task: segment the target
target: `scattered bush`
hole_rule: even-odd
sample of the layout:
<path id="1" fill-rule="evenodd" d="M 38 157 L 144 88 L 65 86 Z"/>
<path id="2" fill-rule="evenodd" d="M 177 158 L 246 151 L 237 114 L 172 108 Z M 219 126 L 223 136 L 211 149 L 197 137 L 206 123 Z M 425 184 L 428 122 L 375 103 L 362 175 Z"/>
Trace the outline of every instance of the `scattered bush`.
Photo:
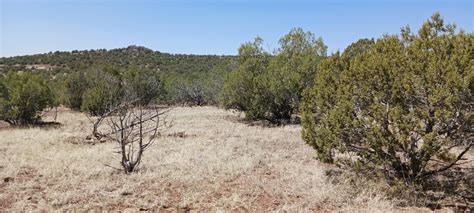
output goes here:
<path id="1" fill-rule="evenodd" d="M 182 104 L 197 105 L 199 106 L 205 104 L 209 100 L 205 99 L 203 80 L 201 76 L 192 75 L 188 77 L 181 74 L 176 75 L 170 75 L 166 77 L 166 82 L 165 89 L 167 94 L 163 102 L 170 104 Z"/>
<path id="2" fill-rule="evenodd" d="M 219 101 L 220 96 L 224 83 L 225 76 L 231 68 L 231 63 L 217 66 L 210 70 L 205 72 L 184 74 L 176 73 L 163 74 L 165 95 L 161 101 L 169 104 L 173 104 L 203 105 L 217 105 Z"/>
<path id="3" fill-rule="evenodd" d="M 67 95 L 68 99 L 67 104 L 72 109 L 85 111 L 92 115 L 98 116 L 106 112 L 107 108 L 119 102 L 125 97 L 141 101 L 135 104 L 145 105 L 156 100 L 163 92 L 161 80 L 157 72 L 149 69 L 131 66 L 124 71 L 112 66 L 105 66 L 89 70 L 85 72 L 79 72 L 71 74 L 67 80 L 66 87 Z"/>
<path id="4" fill-rule="evenodd" d="M 363 41 L 353 45 L 365 48 L 349 48 L 342 56 L 338 53 L 321 63 L 313 87 L 305 91 L 302 106 L 303 139 L 316 149 L 319 160 L 369 171 L 378 171 L 390 178 L 411 182 L 417 182 L 436 173 L 451 169 L 472 146 L 474 136 L 472 108 L 473 104 L 474 72 L 472 57 L 474 53 L 474 34 L 461 31 L 456 33 L 454 25 L 445 25 L 439 14 L 434 14 L 422 27 L 416 35 L 411 33 L 409 27 L 402 29 L 402 36 L 385 36 L 374 43 Z"/>
<path id="5" fill-rule="evenodd" d="M 15 72 L 10 72 L 3 76 L 0 75 L 0 119 L 7 122 L 12 125 L 16 125 L 31 124 L 37 122 L 41 119 L 39 113 L 49 107 L 53 107 L 57 105 L 54 93 L 48 85 L 48 82 L 39 75 L 35 75 L 28 72 L 21 73 Z"/>

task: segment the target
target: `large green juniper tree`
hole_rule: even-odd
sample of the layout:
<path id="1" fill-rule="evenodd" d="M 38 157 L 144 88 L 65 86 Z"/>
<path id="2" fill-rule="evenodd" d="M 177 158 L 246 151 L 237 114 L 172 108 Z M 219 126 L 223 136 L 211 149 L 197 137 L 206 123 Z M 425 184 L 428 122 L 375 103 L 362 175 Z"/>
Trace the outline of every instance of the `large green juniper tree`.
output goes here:
<path id="1" fill-rule="evenodd" d="M 315 81 L 315 86 L 305 91 L 302 107 L 303 139 L 315 148 L 320 159 L 327 162 L 380 171 L 389 176 L 411 181 L 420 180 L 430 175 L 452 168 L 472 146 L 474 138 L 473 95 L 474 82 L 473 53 L 474 35 L 463 31 L 457 32 L 454 25 L 445 25 L 440 15 L 436 13 L 424 24 L 415 36 L 408 27 L 402 29 L 402 36 L 385 36 L 375 42 L 360 41 L 346 51 L 342 55 L 338 53 L 321 63 Z"/>

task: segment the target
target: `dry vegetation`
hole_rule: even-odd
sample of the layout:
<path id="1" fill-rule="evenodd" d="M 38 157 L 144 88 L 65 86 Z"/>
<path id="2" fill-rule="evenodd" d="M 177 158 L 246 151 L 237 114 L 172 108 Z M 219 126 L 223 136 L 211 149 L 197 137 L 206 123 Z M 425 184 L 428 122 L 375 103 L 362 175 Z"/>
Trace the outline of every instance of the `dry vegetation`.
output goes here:
<path id="1" fill-rule="evenodd" d="M 119 160 L 113 152 L 115 144 L 111 142 L 94 143 L 85 139 L 91 131 L 90 121 L 82 114 L 63 109 L 58 114 L 59 127 L 7 128 L 0 129 L 0 209 L 7 209 L 16 212 L 34 209 L 47 210 L 141 210 L 200 211 L 205 210 L 292 211 L 341 210 L 388 211 L 394 209 L 394 201 L 384 197 L 380 190 L 381 186 L 374 184 L 358 188 L 339 178 L 337 182 L 327 173 L 333 173 L 334 169 L 314 159 L 314 150 L 301 140 L 299 126 L 272 127 L 250 126 L 239 121 L 240 115 L 212 107 L 199 107 L 195 108 L 175 108 L 169 114 L 169 118 L 175 124 L 170 128 L 162 131 L 159 139 L 145 154 L 140 170 L 136 174 L 126 175 L 104 164 L 119 167 Z"/>

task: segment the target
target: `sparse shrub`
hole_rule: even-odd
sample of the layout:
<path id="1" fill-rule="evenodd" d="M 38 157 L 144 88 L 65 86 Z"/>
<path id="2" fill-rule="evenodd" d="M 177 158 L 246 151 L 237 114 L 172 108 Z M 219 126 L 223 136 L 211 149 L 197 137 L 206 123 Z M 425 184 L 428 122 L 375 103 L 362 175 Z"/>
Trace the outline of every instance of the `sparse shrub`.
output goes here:
<path id="1" fill-rule="evenodd" d="M 170 104 L 192 104 L 192 102 L 190 102 L 189 94 L 188 93 L 190 85 L 194 79 L 189 79 L 185 77 L 181 74 L 167 74 L 169 75 L 164 75 L 164 85 L 165 95 L 161 100 L 162 102 Z"/>
<path id="2" fill-rule="evenodd" d="M 161 97 L 163 102 L 171 104 L 184 104 L 201 106 L 202 105 L 215 105 L 218 103 L 224 82 L 224 77 L 227 73 L 227 66 L 215 66 L 212 70 L 200 73 L 182 74 L 164 74 L 164 87 L 165 95 Z"/>
<path id="3" fill-rule="evenodd" d="M 186 104 L 201 106 L 207 103 L 206 102 L 204 91 L 204 87 L 200 81 L 198 80 L 192 79 L 194 80 L 181 80 L 177 82 L 174 86 L 174 98 L 175 103 L 179 103 Z"/>
<path id="4" fill-rule="evenodd" d="M 39 113 L 48 107 L 52 107 L 57 105 L 54 93 L 48 85 L 48 82 L 39 75 L 35 75 L 28 72 L 20 73 L 14 72 L 10 72 L 3 76 L 0 74 L 0 119 L 5 121 L 12 125 L 18 125 L 35 123 L 41 119 Z"/>
<path id="5" fill-rule="evenodd" d="M 408 27 L 403 29 L 401 36 L 385 36 L 356 54 L 336 54 L 320 64 L 314 87 L 305 91 L 302 107 L 303 139 L 316 149 L 318 158 L 326 162 L 335 163 L 367 171 L 379 171 L 391 180 L 393 178 L 407 182 L 418 182 L 436 173 L 448 170 L 472 147 L 474 134 L 472 108 L 473 104 L 474 72 L 472 57 L 474 53 L 474 37 L 472 33 L 456 32 L 454 25 L 445 25 L 439 14 L 434 14 L 422 27 L 415 36 Z M 461 151 L 454 152 L 455 148 Z"/>
<path id="6" fill-rule="evenodd" d="M 109 107 L 114 105 L 119 102 L 125 97 L 136 100 L 140 100 L 140 102 L 135 104 L 145 105 L 157 99 L 161 95 L 163 90 L 161 81 L 157 73 L 149 69 L 132 66 L 123 71 L 111 66 L 106 66 L 89 70 L 85 72 L 78 72 L 71 75 L 68 79 L 66 84 L 68 101 L 68 106 L 76 110 L 81 110 L 87 112 L 92 115 L 99 116 L 106 112 Z"/>
<path id="7" fill-rule="evenodd" d="M 256 95 L 257 95 L 256 90 L 257 86 L 256 82 L 256 78 L 263 73 L 264 73 L 268 66 L 269 62 L 270 54 L 265 51 L 262 46 L 263 41 L 264 40 L 258 37 L 252 42 L 248 42 L 240 46 L 239 51 L 239 66 L 237 70 L 233 71 L 226 76 L 225 82 L 222 93 L 222 101 L 225 108 L 231 109 L 235 109 L 246 112 L 246 116 L 251 119 L 253 118 L 257 119 L 263 116 L 255 106 L 254 102 L 257 100 Z"/>
<path id="8" fill-rule="evenodd" d="M 231 69 L 232 64 L 226 64 L 224 65 L 216 66 L 209 72 L 204 76 L 202 81 L 204 86 L 204 94 L 207 104 L 216 105 L 218 105 L 220 101 L 221 97 L 221 91 L 223 90 L 225 77 L 228 72 L 231 71 L 232 67 Z"/>
<path id="9" fill-rule="evenodd" d="M 87 74 L 88 83 L 89 87 L 83 92 L 82 99 L 81 110 L 87 112 L 92 115 L 99 116 L 107 113 L 109 108 L 117 104 L 120 100 L 124 94 L 120 77 L 116 74 L 111 74 L 108 72 L 98 69 L 93 71 L 89 71 Z"/>
<path id="10" fill-rule="evenodd" d="M 66 79 L 62 76 L 61 77 L 55 76 L 50 80 L 49 79 L 48 84 L 51 90 L 53 91 L 56 101 L 58 105 L 62 105 L 66 106 L 68 102 L 67 89 Z M 46 73 L 45 76 L 48 76 Z"/>
<path id="11" fill-rule="evenodd" d="M 156 72 L 150 69 L 135 67 L 131 67 L 124 73 L 123 80 L 123 84 L 125 92 L 125 96 L 135 99 L 140 100 L 137 104 L 146 105 L 154 101 L 160 96 L 163 91 L 163 88 L 161 80 Z"/>
<path id="12" fill-rule="evenodd" d="M 66 81 L 66 96 L 67 98 L 66 105 L 70 108 L 74 110 L 80 110 L 83 102 L 83 97 L 85 92 L 88 88 L 89 87 L 88 80 L 85 73 L 80 71 L 79 71 L 69 75 Z"/>

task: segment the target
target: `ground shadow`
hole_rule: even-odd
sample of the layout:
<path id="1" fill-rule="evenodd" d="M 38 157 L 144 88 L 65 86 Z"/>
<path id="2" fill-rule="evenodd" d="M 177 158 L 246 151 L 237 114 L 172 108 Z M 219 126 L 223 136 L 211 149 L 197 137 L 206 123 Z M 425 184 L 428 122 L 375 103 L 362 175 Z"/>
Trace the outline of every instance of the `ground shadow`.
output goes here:
<path id="1" fill-rule="evenodd" d="M 445 207 L 450 207 L 462 212 L 467 211 L 471 211 L 474 206 L 474 168 L 464 167 L 455 167 L 449 171 L 438 174 L 432 178 L 429 179 L 423 186 L 426 197 L 429 202 L 426 206 L 433 210 Z"/>
<path id="2" fill-rule="evenodd" d="M 17 129 L 30 128 L 35 127 L 43 129 L 55 129 L 61 127 L 62 125 L 61 123 L 53 121 L 40 121 L 32 124 L 31 124 L 11 125 L 5 122 L 2 122 L 0 125 L 0 129 L 6 129 L 19 128 Z"/>
<path id="3" fill-rule="evenodd" d="M 457 166 L 448 171 L 443 172 L 426 179 L 416 187 L 403 187 L 399 188 L 395 185 L 386 185 L 385 191 L 387 196 L 395 199 L 398 207 L 425 207 L 432 210 L 447 209 L 451 209 L 455 212 L 471 212 L 474 208 L 474 168 L 471 166 Z M 362 172 L 358 173 L 352 170 L 347 170 L 333 166 L 325 171 L 325 175 L 331 183 L 336 184 L 343 182 L 349 182 L 354 189 L 370 187 L 379 181 L 385 182 L 380 177 Z M 398 191 L 395 195 L 393 189 Z"/>
<path id="4" fill-rule="evenodd" d="M 240 116 L 230 115 L 225 117 L 225 119 L 230 121 L 234 123 L 241 123 L 245 124 L 249 126 L 253 126 L 269 128 L 273 128 L 280 127 L 288 125 L 297 125 L 301 124 L 301 120 L 298 118 L 292 118 L 291 120 L 285 119 L 280 120 L 276 121 L 265 120 L 263 119 L 257 120 L 253 120 Z"/>

